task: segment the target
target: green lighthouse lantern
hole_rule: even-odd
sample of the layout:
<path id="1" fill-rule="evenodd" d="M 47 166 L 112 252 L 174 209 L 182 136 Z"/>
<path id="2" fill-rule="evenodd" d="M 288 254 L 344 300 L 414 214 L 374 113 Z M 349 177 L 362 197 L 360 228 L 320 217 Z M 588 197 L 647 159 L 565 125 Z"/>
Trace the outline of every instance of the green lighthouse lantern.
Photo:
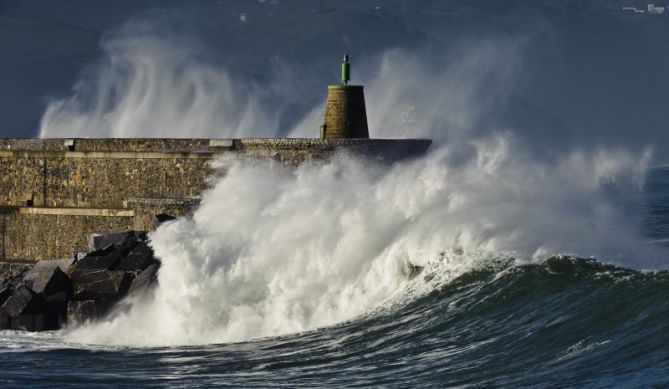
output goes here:
<path id="1" fill-rule="evenodd" d="M 350 80 L 350 67 L 349 56 L 346 54 L 344 57 L 341 67 L 341 81 L 343 85 L 347 85 L 349 80 Z"/>

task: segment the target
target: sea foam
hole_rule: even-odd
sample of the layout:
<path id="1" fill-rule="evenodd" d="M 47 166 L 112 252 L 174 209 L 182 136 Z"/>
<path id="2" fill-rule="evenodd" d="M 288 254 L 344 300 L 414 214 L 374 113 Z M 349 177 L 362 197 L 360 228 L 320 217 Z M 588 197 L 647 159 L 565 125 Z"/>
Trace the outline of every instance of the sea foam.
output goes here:
<path id="1" fill-rule="evenodd" d="M 449 67 L 440 71 L 419 62 L 394 49 L 378 59 L 378 71 L 368 74 L 370 130 L 374 137 L 429 137 L 436 140 L 429 155 L 389 167 L 342 155 L 325 164 L 308 163 L 294 169 L 269 162 L 244 163 L 230 158 L 217 162 L 218 174 L 194 215 L 166 223 L 151 235 L 151 243 L 162 264 L 155 294 L 126 302 L 125 309 L 92 326 L 69 330 L 68 339 L 76 342 L 137 345 L 198 344 L 237 341 L 310 330 L 351 319 L 437 288 L 489 258 L 514 257 L 521 261 L 537 261 L 558 253 L 589 256 L 638 268 L 653 266 L 654 253 L 644 245 L 638 227 L 641 217 L 639 203 L 650 152 L 638 155 L 620 149 L 572 150 L 550 158 L 539 159 L 512 130 L 493 127 L 495 108 L 507 99 L 522 65 L 522 42 L 500 39 L 466 47 Z M 254 136 L 260 127 L 265 136 L 279 133 L 276 117 L 284 106 L 259 104 L 253 88 L 241 88 L 222 71 L 183 55 L 154 36 L 122 34 L 104 42 L 107 57 L 100 67 L 81 80 L 71 98 L 51 103 L 42 121 L 41 136 Z M 319 122 L 319 105 L 289 132 L 294 136 L 315 136 Z M 417 278 L 408 277 L 416 265 L 427 269 Z"/>

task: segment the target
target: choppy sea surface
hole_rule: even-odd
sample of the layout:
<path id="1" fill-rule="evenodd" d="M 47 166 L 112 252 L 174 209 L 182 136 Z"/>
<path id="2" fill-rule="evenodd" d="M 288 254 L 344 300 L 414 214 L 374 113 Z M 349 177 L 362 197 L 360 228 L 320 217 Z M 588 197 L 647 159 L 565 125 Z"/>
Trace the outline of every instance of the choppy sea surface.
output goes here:
<path id="1" fill-rule="evenodd" d="M 87 345 L 71 342 L 59 332 L 35 333 L 0 332 L 0 387 L 97 387 L 290 386 L 324 387 L 361 386 L 405 387 L 410 386 L 669 387 L 669 272 L 662 270 L 633 270 L 609 265 L 603 260 L 561 256 L 530 264 L 492 258 L 484 265 L 470 270 L 420 297 L 380 309 L 339 324 L 302 333 L 235 343 L 171 347 L 138 347 Z M 649 244 L 662 245 L 669 236 L 669 168 L 650 170 L 646 183 L 647 221 L 645 228 Z"/>

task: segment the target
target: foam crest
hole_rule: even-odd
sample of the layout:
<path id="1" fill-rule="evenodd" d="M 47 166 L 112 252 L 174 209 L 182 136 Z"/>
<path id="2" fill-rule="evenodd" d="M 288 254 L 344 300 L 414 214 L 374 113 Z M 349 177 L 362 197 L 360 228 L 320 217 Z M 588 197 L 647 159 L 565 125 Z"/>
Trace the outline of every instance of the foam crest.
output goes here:
<path id="1" fill-rule="evenodd" d="M 325 166 L 306 164 L 293 171 L 270 163 L 249 164 L 227 159 L 220 164 L 226 173 L 205 196 L 194 216 L 167 223 L 151 235 L 152 245 L 164 264 L 159 275 L 160 286 L 152 298 L 134 303 L 128 311 L 94 327 L 75 330 L 71 337 L 84 342 L 147 345 L 229 342 L 309 330 L 347 320 L 398 300 L 411 289 L 420 294 L 418 285 L 439 274 L 441 283 L 496 256 L 510 255 L 525 261 L 540 260 L 558 253 L 593 255 L 605 260 L 628 262 L 645 252 L 636 227 L 620 206 L 640 190 L 646 161 L 621 152 L 588 154 L 575 152 L 552 165 L 536 163 L 517 149 L 509 134 L 470 141 L 471 154 L 463 158 L 448 146 L 441 147 L 426 158 L 385 169 L 343 156 Z M 408 280 L 412 265 L 427 266 L 431 276 Z"/>
<path id="2" fill-rule="evenodd" d="M 522 43 L 514 40 L 466 45 L 445 70 L 435 69 L 394 50 L 380 59 L 379 72 L 370 73 L 367 100 L 372 134 L 378 138 L 429 136 L 437 141 L 428 157 L 383 168 L 344 155 L 326 164 L 305 164 L 293 170 L 268 162 L 247 163 L 230 159 L 219 162 L 222 173 L 205 194 L 195 215 L 164 224 L 151 235 L 152 245 L 164 264 L 159 273 L 159 286 L 153 295 L 129 301 L 125 309 L 103 322 L 68 332 L 69 340 L 90 343 L 140 345 L 165 345 L 227 342 L 306 331 L 348 320 L 439 287 L 459 274 L 498 256 L 513 256 L 522 261 L 542 260 L 553 254 L 575 254 L 636 267 L 654 266 L 652 253 L 639 237 L 639 197 L 650 154 L 634 155 L 622 150 L 573 150 L 553 158 L 537 159 L 512 132 L 494 127 L 495 113 L 508 97 L 521 66 Z M 80 81 L 72 98 L 50 104 L 42 123 L 41 136 L 250 136 L 278 134 L 275 117 L 282 109 L 281 104 L 266 105 L 259 90 L 208 65 L 178 42 L 166 43 L 152 35 L 113 36 L 104 43 L 108 61 Z M 315 134 L 320 105 L 294 128 L 292 136 Z M 411 266 L 426 266 L 422 276 L 409 281 Z"/>

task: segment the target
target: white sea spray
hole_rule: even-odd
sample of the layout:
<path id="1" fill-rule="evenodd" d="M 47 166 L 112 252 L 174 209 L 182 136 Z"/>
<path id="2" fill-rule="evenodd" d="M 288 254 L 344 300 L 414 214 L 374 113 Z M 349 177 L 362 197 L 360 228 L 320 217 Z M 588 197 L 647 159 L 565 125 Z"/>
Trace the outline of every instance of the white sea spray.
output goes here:
<path id="1" fill-rule="evenodd" d="M 541 260 L 552 254 L 569 253 L 626 262 L 645 251 L 635 225 L 617 207 L 618 197 L 612 195 L 611 186 L 636 180 L 644 170 L 644 160 L 620 153 L 611 156 L 571 154 L 554 166 L 538 165 L 527 160 L 503 139 L 475 142 L 473 155 L 456 166 L 449 165 L 453 150 L 446 145 L 423 159 L 396 165 L 390 169 L 370 168 L 360 161 L 344 158 L 323 166 L 306 164 L 293 171 L 270 163 L 247 164 L 229 160 L 221 162 L 228 172 L 206 195 L 194 216 L 168 223 L 151 235 L 152 245 L 163 264 L 159 276 L 160 285 L 152 298 L 136 302 L 128 311 L 92 327 L 76 330 L 71 337 L 83 342 L 149 345 L 228 342 L 304 331 L 351 319 L 403 296 L 412 284 L 428 283 L 423 277 L 409 281 L 410 266 L 425 266 L 442 284 L 487 259 L 506 254 L 526 261 Z M 441 264 L 436 259 L 444 252 L 452 260 Z M 415 285 L 410 288 L 419 295 L 423 290 Z"/>
<path id="2" fill-rule="evenodd" d="M 345 321 L 405 298 L 415 297 L 492 258 L 510 255 L 522 261 L 538 261 L 555 254 L 569 253 L 643 268 L 653 257 L 639 237 L 637 204 L 650 154 L 634 155 L 622 149 L 574 150 L 540 160 L 511 129 L 490 127 L 492 111 L 506 100 L 522 67 L 523 41 L 501 39 L 463 48 L 456 62 L 439 72 L 415 59 L 403 60 L 403 51 L 392 50 L 379 59 L 379 71 L 369 73 L 367 101 L 371 133 L 375 137 L 432 137 L 435 141 L 429 156 L 384 168 L 343 155 L 327 164 L 305 164 L 294 170 L 269 162 L 245 163 L 232 159 L 218 161 L 218 168 L 225 172 L 207 191 L 194 215 L 166 223 L 151 235 L 151 243 L 162 264 L 155 294 L 129 301 L 126 309 L 94 325 L 68 331 L 69 341 L 140 346 L 228 342 L 304 331 Z M 230 78 L 225 71 L 197 61 L 189 50 L 182 52 L 154 37 L 124 36 L 104 42 L 108 57 L 99 70 L 78 83 L 74 97 L 52 103 L 42 121 L 41 136 L 198 136 L 217 137 L 277 135 L 276 118 L 283 105 L 265 105 L 252 83 Z M 294 136 L 316 135 L 321 107 L 316 107 L 290 132 Z M 422 276 L 409 280 L 412 265 L 427 267 Z"/>

